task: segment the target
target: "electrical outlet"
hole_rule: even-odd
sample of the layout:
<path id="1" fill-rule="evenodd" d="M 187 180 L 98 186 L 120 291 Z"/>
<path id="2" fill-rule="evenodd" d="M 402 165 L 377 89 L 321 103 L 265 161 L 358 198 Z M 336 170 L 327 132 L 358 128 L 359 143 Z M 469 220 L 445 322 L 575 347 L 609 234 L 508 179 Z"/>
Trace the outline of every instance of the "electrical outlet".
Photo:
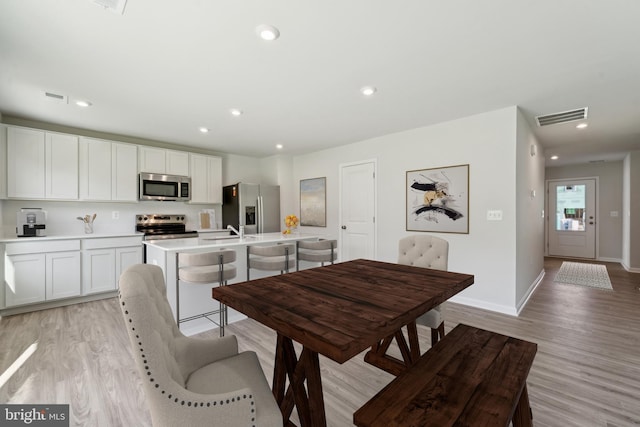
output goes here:
<path id="1" fill-rule="evenodd" d="M 501 221 L 503 212 L 500 210 L 488 210 L 487 213 L 487 220 L 492 221 Z"/>
<path id="2" fill-rule="evenodd" d="M 119 211 L 112 211 L 112 219 L 116 220 L 119 219 Z"/>

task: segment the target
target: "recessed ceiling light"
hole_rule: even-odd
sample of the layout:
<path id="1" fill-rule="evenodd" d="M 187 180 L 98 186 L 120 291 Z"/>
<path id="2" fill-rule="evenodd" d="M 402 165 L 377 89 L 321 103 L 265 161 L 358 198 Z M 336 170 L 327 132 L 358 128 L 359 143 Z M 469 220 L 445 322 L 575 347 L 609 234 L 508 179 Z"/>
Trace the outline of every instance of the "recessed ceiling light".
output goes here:
<path id="1" fill-rule="evenodd" d="M 361 88 L 361 93 L 366 96 L 371 96 L 376 93 L 377 89 L 375 87 L 371 86 L 366 86 Z"/>
<path id="2" fill-rule="evenodd" d="M 242 111 L 234 108 L 235 109 L 231 109 L 230 112 L 233 116 L 237 117 L 242 115 Z"/>
<path id="3" fill-rule="evenodd" d="M 256 28 L 256 32 L 260 38 L 266 41 L 273 41 L 279 38 L 280 34 L 279 30 L 275 27 L 270 25 L 262 24 L 264 25 L 260 25 Z"/>
<path id="4" fill-rule="evenodd" d="M 580 129 L 584 129 L 584 128 L 588 127 L 588 124 L 586 123 L 581 123 L 577 125 L 576 128 Z"/>
<path id="5" fill-rule="evenodd" d="M 281 149 L 283 149 L 283 145 L 281 144 L 276 144 L 276 148 L 280 150 Z"/>
<path id="6" fill-rule="evenodd" d="M 90 102 L 82 100 L 78 100 L 77 102 L 76 100 L 76 105 L 82 107 L 88 107 L 92 105 Z"/>
<path id="7" fill-rule="evenodd" d="M 552 160 L 557 160 L 559 157 L 556 155 L 554 155 L 549 158 Z"/>
<path id="8" fill-rule="evenodd" d="M 199 130 L 201 133 L 208 133 L 209 131 L 209 129 L 205 127 L 200 127 Z"/>

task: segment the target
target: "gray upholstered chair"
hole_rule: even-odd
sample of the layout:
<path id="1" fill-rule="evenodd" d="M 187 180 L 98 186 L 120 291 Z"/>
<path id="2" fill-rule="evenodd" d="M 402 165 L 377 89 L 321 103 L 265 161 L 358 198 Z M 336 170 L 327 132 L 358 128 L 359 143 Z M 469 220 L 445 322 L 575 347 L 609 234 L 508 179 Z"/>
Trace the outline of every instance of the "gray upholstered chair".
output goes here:
<path id="1" fill-rule="evenodd" d="M 221 286 L 226 285 L 227 281 L 236 277 L 236 267 L 230 264 L 236 260 L 236 250 L 223 249 L 223 250 L 201 253 L 178 253 L 177 259 L 176 302 L 176 321 L 178 326 L 182 323 L 194 320 L 200 318 L 205 318 L 219 326 L 220 332 L 220 336 L 224 336 L 224 329 L 226 322 L 227 309 L 224 304 L 220 303 L 217 309 L 194 315 L 184 318 L 180 318 L 180 290 L 181 284 L 212 285 L 217 284 Z M 219 321 L 213 320 L 210 316 L 215 314 L 219 314 Z"/>
<path id="2" fill-rule="evenodd" d="M 408 265 L 441 270 L 448 270 L 448 242 L 441 238 L 428 235 L 413 235 L 401 239 L 399 242 L 399 250 L 398 263 Z M 438 306 L 416 319 L 416 323 L 431 328 L 431 341 L 433 346 L 444 336 L 444 324 L 442 316 L 441 307 Z"/>
<path id="3" fill-rule="evenodd" d="M 130 267 L 121 275 L 119 301 L 132 347 L 132 353 L 141 376 L 154 427 L 197 426 L 283 426 L 283 418 L 274 398 L 255 352 L 238 352 L 236 336 L 208 339 L 188 338 L 181 333 L 174 319 L 167 299 L 163 272 L 159 267 L 147 264 L 138 264 Z"/>
<path id="4" fill-rule="evenodd" d="M 294 244 L 277 244 L 267 246 L 251 245 L 247 246 L 247 280 L 250 280 L 250 269 L 270 271 L 279 271 L 280 274 L 287 273 L 292 269 L 296 267 L 295 255 L 296 251 Z"/>
<path id="5" fill-rule="evenodd" d="M 297 251 L 296 260 L 297 264 L 296 269 L 299 270 L 299 264 L 301 260 L 318 263 L 321 263 L 322 267 L 326 261 L 333 264 L 337 257 L 337 240 L 332 240 L 320 239 L 316 241 L 302 240 L 297 243 Z"/>

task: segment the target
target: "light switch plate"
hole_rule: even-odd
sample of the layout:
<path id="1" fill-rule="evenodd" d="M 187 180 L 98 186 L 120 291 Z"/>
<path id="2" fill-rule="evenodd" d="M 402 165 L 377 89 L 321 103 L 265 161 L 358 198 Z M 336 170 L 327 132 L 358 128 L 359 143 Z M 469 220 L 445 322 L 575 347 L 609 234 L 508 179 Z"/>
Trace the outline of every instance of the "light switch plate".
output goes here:
<path id="1" fill-rule="evenodd" d="M 503 216 L 503 212 L 500 210 L 488 210 L 487 213 L 487 220 L 490 221 L 501 221 Z"/>

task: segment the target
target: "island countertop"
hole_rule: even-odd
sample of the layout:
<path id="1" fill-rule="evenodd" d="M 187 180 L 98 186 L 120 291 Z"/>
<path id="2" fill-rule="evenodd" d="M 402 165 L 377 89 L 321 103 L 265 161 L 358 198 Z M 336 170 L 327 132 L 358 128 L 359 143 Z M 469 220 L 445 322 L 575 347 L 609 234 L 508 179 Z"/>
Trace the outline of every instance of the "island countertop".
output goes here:
<path id="1" fill-rule="evenodd" d="M 299 240 L 316 239 L 320 236 L 312 234 L 296 233 L 285 235 L 278 232 L 273 233 L 253 234 L 246 235 L 241 238 L 237 236 L 219 236 L 215 237 L 201 236 L 196 238 L 172 239 L 144 241 L 143 243 L 149 247 L 155 248 L 165 252 L 210 250 L 208 249 L 226 248 L 256 244 L 280 243 L 295 242 Z"/>

